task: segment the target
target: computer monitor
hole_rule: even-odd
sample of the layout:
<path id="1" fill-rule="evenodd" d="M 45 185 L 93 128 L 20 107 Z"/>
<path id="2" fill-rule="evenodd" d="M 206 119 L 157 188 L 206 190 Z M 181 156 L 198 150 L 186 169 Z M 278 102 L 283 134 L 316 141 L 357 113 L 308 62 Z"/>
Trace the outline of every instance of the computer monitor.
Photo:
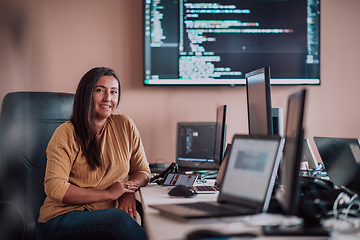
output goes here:
<path id="1" fill-rule="evenodd" d="M 285 143 L 283 153 L 283 157 L 280 168 L 279 177 L 279 186 L 277 189 L 275 197 L 282 209 L 284 215 L 296 215 L 298 210 L 300 195 L 300 176 L 299 176 L 301 160 L 302 160 L 303 138 L 304 135 L 303 124 L 304 109 L 305 103 L 306 90 L 305 89 L 292 94 L 288 97 L 287 116 L 285 131 Z"/>
<path id="2" fill-rule="evenodd" d="M 219 165 L 214 162 L 214 154 L 216 123 L 214 122 L 179 122 L 177 125 L 177 134 L 176 163 L 178 163 L 179 170 L 182 171 L 190 170 L 194 171 L 201 170 L 218 170 Z"/>
<path id="3" fill-rule="evenodd" d="M 320 49 L 321 45 L 320 36 L 321 29 L 320 18 L 320 0 L 218 0 L 214 1 L 188 0 L 173 1 L 169 0 L 155 1 L 145 0 L 143 11 L 143 44 L 144 54 L 143 81 L 145 86 L 168 85 L 245 85 L 244 74 L 251 71 L 259 66 L 269 66 L 272 70 L 272 84 L 288 85 L 301 84 L 320 84 Z"/>
<path id="4" fill-rule="evenodd" d="M 248 126 L 249 134 L 266 135 L 273 134 L 272 112 L 271 107 L 271 100 L 270 77 L 270 67 L 264 67 L 245 74 L 246 84 L 247 103 L 248 121 Z"/>
<path id="5" fill-rule="evenodd" d="M 217 108 L 216 121 L 216 127 L 215 144 L 214 161 L 219 167 L 221 164 L 224 153 L 226 142 L 226 117 L 227 105 L 222 105 Z"/>

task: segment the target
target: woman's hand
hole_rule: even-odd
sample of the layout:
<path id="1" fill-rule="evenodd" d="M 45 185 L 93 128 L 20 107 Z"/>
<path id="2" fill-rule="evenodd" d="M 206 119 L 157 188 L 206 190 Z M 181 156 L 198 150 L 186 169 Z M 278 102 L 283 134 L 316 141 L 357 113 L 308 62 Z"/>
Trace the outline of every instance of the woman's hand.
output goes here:
<path id="1" fill-rule="evenodd" d="M 133 193 L 126 193 L 128 194 L 123 194 L 118 200 L 118 208 L 123 210 L 129 214 L 133 219 L 136 219 L 136 207 L 135 194 Z"/>
<path id="2" fill-rule="evenodd" d="M 107 191 L 109 194 L 111 200 L 115 200 L 122 196 L 125 193 L 134 193 L 138 188 L 138 184 L 132 181 L 128 181 L 124 182 L 116 182 L 111 186 L 107 189 Z"/>

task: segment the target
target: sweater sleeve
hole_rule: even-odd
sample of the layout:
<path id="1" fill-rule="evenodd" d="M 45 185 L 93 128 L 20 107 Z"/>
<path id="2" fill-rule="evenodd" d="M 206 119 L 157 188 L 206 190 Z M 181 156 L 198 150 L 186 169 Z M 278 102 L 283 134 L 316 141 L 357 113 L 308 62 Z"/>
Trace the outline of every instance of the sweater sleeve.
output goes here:
<path id="1" fill-rule="evenodd" d="M 130 170 L 129 175 L 130 175 L 135 172 L 141 172 L 145 174 L 149 179 L 151 174 L 144 148 L 139 132 L 133 121 L 129 118 L 128 117 L 130 127 L 131 135 L 130 133 L 131 138 L 130 143 L 131 141 L 131 153 L 130 166 Z"/>
<path id="2" fill-rule="evenodd" d="M 59 203 L 61 203 L 66 192 L 70 185 L 69 180 L 72 164 L 76 156 L 77 152 L 75 142 L 75 138 L 72 125 L 70 122 L 66 122 L 58 127 L 55 131 L 53 135 L 48 144 L 46 152 L 47 156 L 47 161 L 44 185 L 46 195 L 51 199 Z"/>

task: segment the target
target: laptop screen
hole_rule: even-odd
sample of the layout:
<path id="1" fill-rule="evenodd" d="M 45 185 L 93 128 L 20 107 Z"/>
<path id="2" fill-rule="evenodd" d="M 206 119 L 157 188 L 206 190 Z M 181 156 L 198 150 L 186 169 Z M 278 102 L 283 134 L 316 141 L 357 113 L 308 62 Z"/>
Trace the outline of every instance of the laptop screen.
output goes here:
<path id="1" fill-rule="evenodd" d="M 222 198 L 246 199 L 252 202 L 263 203 L 268 194 L 269 186 L 274 183 L 277 168 L 280 161 L 280 153 L 279 149 L 283 142 L 279 136 L 267 135 L 257 137 L 253 135 L 235 135 L 233 140 L 232 147 L 225 174 L 221 191 Z"/>
<path id="2" fill-rule="evenodd" d="M 304 139 L 303 142 L 302 163 L 303 162 L 307 162 L 310 169 L 316 169 L 318 166 L 318 164 L 310 147 L 308 139 Z"/>
<path id="3" fill-rule="evenodd" d="M 227 144 L 227 146 L 223 157 L 222 162 L 219 169 L 214 185 L 215 185 L 219 190 L 222 184 L 224 175 L 228 160 L 231 150 L 231 144 Z"/>
<path id="4" fill-rule="evenodd" d="M 320 155 L 330 179 L 335 185 L 339 187 L 344 186 L 360 194 L 360 173 L 360 164 L 359 160 L 360 156 L 360 148 L 359 144 L 358 139 L 350 138 L 336 138 L 318 137 L 314 137 L 314 140 L 317 147 Z"/>

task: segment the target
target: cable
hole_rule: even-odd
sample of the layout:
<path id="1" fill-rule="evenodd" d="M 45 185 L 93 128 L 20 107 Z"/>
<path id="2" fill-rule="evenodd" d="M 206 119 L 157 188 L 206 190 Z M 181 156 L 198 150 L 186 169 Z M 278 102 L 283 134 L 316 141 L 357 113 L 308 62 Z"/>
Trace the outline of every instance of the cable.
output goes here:
<path id="1" fill-rule="evenodd" d="M 337 196 L 337 197 L 335 201 L 334 200 L 333 209 L 333 214 L 336 220 L 337 217 L 338 219 L 338 205 L 341 204 L 341 205 L 345 203 L 349 202 L 350 198 L 346 193 L 342 192 Z"/>
<path id="2" fill-rule="evenodd" d="M 348 206 L 345 211 L 345 219 L 347 219 L 350 211 L 354 205 L 357 205 L 358 209 L 356 210 L 359 214 L 360 206 L 360 201 L 356 200 L 355 200 L 357 196 L 358 195 L 354 195 L 350 200 L 350 204 Z"/>
<path id="3" fill-rule="evenodd" d="M 349 214 L 354 215 L 358 220 L 360 209 L 360 201 L 356 199 L 359 195 L 355 194 L 351 197 L 345 192 L 341 192 L 337 197 L 335 201 L 334 200 L 332 215 L 333 213 L 334 218 L 327 220 L 323 223 L 334 230 L 336 229 L 341 232 L 348 232 L 356 230 L 356 232 L 359 227 L 359 221 L 354 221 L 353 219 L 349 219 Z M 338 209 L 342 205 L 347 205 L 346 209 Z M 357 206 L 357 209 L 353 209 L 354 206 Z M 331 215 L 331 212 L 328 213 Z"/>

